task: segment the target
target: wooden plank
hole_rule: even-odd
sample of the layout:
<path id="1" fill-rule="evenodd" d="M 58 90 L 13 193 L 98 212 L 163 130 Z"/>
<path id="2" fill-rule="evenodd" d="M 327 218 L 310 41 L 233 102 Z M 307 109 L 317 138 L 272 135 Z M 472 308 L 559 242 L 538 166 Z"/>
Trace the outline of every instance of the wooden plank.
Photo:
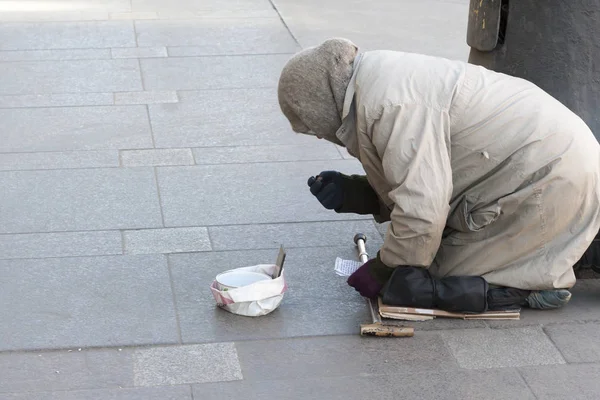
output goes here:
<path id="1" fill-rule="evenodd" d="M 399 319 L 404 319 L 404 316 L 408 316 L 407 319 L 416 320 L 409 317 L 413 315 L 431 317 L 426 319 L 431 319 L 436 317 L 462 319 L 467 320 L 516 320 L 520 319 L 520 309 L 507 311 L 493 311 L 477 314 L 449 312 L 442 310 L 395 306 L 384 305 L 380 297 L 378 298 L 379 312 L 382 318 Z"/>

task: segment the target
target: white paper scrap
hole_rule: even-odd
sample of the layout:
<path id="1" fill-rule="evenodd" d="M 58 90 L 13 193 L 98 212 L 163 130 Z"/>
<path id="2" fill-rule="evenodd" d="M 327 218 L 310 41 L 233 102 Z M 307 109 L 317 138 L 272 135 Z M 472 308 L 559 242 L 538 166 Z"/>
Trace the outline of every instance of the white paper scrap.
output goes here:
<path id="1" fill-rule="evenodd" d="M 338 257 L 337 256 L 335 264 L 335 272 L 340 276 L 349 276 L 357 270 L 361 266 L 360 262 L 352 260 L 345 260 Z"/>

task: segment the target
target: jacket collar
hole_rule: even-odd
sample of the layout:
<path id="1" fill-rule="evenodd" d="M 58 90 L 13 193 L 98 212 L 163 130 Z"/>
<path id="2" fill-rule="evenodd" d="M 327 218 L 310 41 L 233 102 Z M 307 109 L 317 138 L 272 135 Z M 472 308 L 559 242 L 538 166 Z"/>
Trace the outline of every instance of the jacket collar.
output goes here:
<path id="1" fill-rule="evenodd" d="M 353 68 L 353 74 L 346 90 L 342 114 L 342 124 L 336 133 L 336 137 L 341 141 L 352 156 L 359 158 L 358 143 L 356 128 L 355 97 L 355 85 L 356 77 L 360 62 L 362 58 L 362 54 L 358 54 L 354 61 Z"/>

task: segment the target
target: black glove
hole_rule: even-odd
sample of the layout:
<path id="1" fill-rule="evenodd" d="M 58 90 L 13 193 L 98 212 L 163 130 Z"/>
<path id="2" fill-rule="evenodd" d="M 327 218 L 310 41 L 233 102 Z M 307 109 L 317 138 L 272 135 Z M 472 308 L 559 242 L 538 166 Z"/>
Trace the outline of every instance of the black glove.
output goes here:
<path id="1" fill-rule="evenodd" d="M 368 182 L 365 176 L 354 175 L 348 176 L 336 171 L 324 171 L 315 177 L 310 177 L 307 182 L 311 192 L 325 208 L 341 213 L 353 213 L 365 215 L 369 214 L 378 215 L 381 213 L 381 206 L 377 195 Z"/>
<path id="2" fill-rule="evenodd" d="M 308 186 L 310 187 L 310 191 L 326 209 L 334 210 L 340 208 L 343 203 L 343 178 L 341 173 L 336 171 L 322 171 L 317 177 L 311 176 L 308 180 Z"/>
<path id="3" fill-rule="evenodd" d="M 427 269 L 413 266 L 398 266 L 382 290 L 382 299 L 385 304 L 400 306 L 420 308 L 439 309 L 452 312 L 464 312 L 481 313 L 486 311 L 488 307 L 487 300 L 488 283 L 484 278 L 477 276 L 452 276 L 439 279 L 433 278 Z"/>

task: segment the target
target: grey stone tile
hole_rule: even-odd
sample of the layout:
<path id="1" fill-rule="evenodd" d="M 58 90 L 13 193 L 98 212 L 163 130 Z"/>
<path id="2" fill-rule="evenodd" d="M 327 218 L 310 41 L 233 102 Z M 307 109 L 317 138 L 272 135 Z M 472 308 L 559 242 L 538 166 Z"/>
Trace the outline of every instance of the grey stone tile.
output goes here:
<path id="1" fill-rule="evenodd" d="M 77 60 L 102 59 L 111 59 L 110 49 L 66 49 L 64 50 L 35 50 L 13 51 L 0 51 L 0 62 L 25 61 L 31 61 L 50 60 L 54 61 Z"/>
<path id="2" fill-rule="evenodd" d="M 132 12 L 114 13 L 110 13 L 109 19 L 113 20 L 137 20 L 158 19 L 158 13 L 151 11 L 145 12 Z"/>
<path id="3" fill-rule="evenodd" d="M 118 150 L 96 150 L 94 151 L 54 152 L 24 153 L 0 153 L 0 170 L 23 170 L 46 169 L 63 169 L 78 168 L 101 167 L 118 167 L 119 163 Z"/>
<path id="4" fill-rule="evenodd" d="M 87 257 L 0 261 L 0 305 L 0 318 L 3 322 L 0 326 L 0 351 L 53 348 L 101 347 L 154 344 L 172 344 L 178 341 L 177 326 L 167 264 L 164 255 L 130 256 Z"/>
<path id="5" fill-rule="evenodd" d="M 219 147 L 203 148 L 198 148 L 194 149 L 194 153 L 197 164 L 218 164 L 241 163 L 275 162 L 309 161 L 320 160 L 341 159 L 333 144 L 318 142 L 304 144 L 304 141 L 299 140 L 297 145 L 276 145 L 254 146 Z"/>
<path id="6" fill-rule="evenodd" d="M 269 376 L 257 381 L 248 380 L 232 382 L 193 385 L 195 398 L 210 400 L 243 398 L 249 400 L 261 400 L 271 398 L 282 400 L 322 399 L 335 400 L 360 399 L 399 399 L 449 400 L 464 399 L 498 400 L 513 399 L 535 399 L 517 372 L 511 369 L 499 369 L 495 370 L 470 371 L 458 370 L 396 374 L 390 370 L 390 375 L 330 377 L 328 372 L 321 377 L 306 379 L 269 380 Z"/>
<path id="7" fill-rule="evenodd" d="M 55 11 L 51 12 L 45 11 L 24 11 L 4 12 L 0 13 L 0 21 L 7 22 L 29 23 L 34 22 L 66 22 L 99 21 L 104 21 L 108 19 L 108 12 L 100 10 L 95 11 L 91 10 L 84 10 L 82 11 Z M 39 8 L 39 3 L 37 3 Z"/>
<path id="8" fill-rule="evenodd" d="M 0 76 L 0 94 L 7 95 L 17 95 L 63 93 L 136 91 L 142 90 L 142 86 L 138 61 L 131 59 L 123 59 L 121 60 L 81 60 L 59 61 L 11 62 L 0 63 L 0 68 L 3 72 Z"/>
<path id="9" fill-rule="evenodd" d="M 186 165 L 194 165 L 194 159 L 191 149 L 148 149 L 146 150 L 127 150 L 121 151 L 121 156 L 122 164 L 129 167 L 134 166 L 163 166 Z"/>
<path id="10" fill-rule="evenodd" d="M 215 250 L 237 250 L 267 248 L 278 248 L 282 243 L 286 248 L 303 247 L 335 247 L 352 245 L 354 234 L 363 233 L 367 236 L 367 242 L 372 242 L 374 246 L 379 246 L 384 243 L 370 220 L 359 220 L 357 221 L 346 221 L 276 224 L 269 224 L 209 227 L 209 232 Z"/>
<path id="11" fill-rule="evenodd" d="M 113 58 L 148 58 L 163 57 L 167 57 L 167 51 L 166 47 L 137 47 L 133 48 L 117 48 L 111 49 L 111 53 Z"/>
<path id="12" fill-rule="evenodd" d="M 110 105 L 114 104 L 114 97 L 113 93 L 56 93 L 52 94 L 13 95 L 0 96 L 0 108 L 22 108 L 45 107 L 59 107 L 82 106 L 97 106 Z"/>
<path id="13" fill-rule="evenodd" d="M 167 386 L 165 387 L 139 388 L 98 389 L 92 390 L 65 391 L 57 392 L 30 393 L 0 395 L 0 400 L 79 400 L 83 399 L 88 400 L 192 400 L 190 386 Z"/>
<path id="14" fill-rule="evenodd" d="M 275 262 L 278 251 L 274 249 L 180 254 L 169 254 L 183 341 L 188 343 L 292 337 L 345 334 L 358 335 L 360 324 L 369 322 L 369 312 L 365 300 L 346 283 L 346 278 L 337 276 L 334 271 L 335 258 L 356 259 L 357 253 L 354 244 L 350 242 L 343 247 L 288 249 L 284 275 L 288 288 L 278 309 L 265 316 L 250 318 L 235 315 L 216 307 L 214 299 L 208 290 L 216 275 L 229 269 Z M 379 247 L 367 242 L 368 251 L 374 255 Z"/>
<path id="15" fill-rule="evenodd" d="M 36 398 L 55 399 L 66 399 L 70 397 L 60 397 L 60 393 L 53 397 L 51 393 L 35 394 L 31 392 L 105 388 L 114 388 L 133 385 L 133 363 L 131 353 L 126 350 L 120 351 L 116 349 L 108 350 L 85 350 L 79 351 L 75 348 L 69 352 L 63 351 L 12 353 L 0 353 L 0 393 L 15 392 L 28 392 L 23 394 L 5 395 L 0 395 L 0 399 L 32 399 Z M 45 333 L 41 329 L 40 334 Z"/>
<path id="16" fill-rule="evenodd" d="M 131 11 L 131 2 L 127 0 L 72 0 L 69 2 L 70 8 L 86 10 L 106 10 L 112 12 L 126 12 Z"/>
<path id="17" fill-rule="evenodd" d="M 193 56 L 237 54 L 293 53 L 301 49 L 277 16 L 270 18 L 249 18 L 231 19 L 221 18 L 212 20 L 210 24 L 201 23 L 197 20 L 172 20 L 150 21 L 136 21 L 136 28 L 139 46 L 179 46 L 169 49 L 169 56 Z M 178 47 L 180 46 L 194 46 L 192 47 Z"/>
<path id="18" fill-rule="evenodd" d="M 411 338 L 401 338 L 392 343 L 378 338 L 365 338 L 358 335 L 335 336 L 254 341 L 244 341 L 236 343 L 244 379 L 250 381 L 278 379 L 300 379 L 330 377 L 367 376 L 409 373 L 421 371 L 431 371 L 455 368 L 456 363 L 438 333 L 422 332 Z"/>
<path id="19" fill-rule="evenodd" d="M 168 2 L 161 0 L 132 0 L 131 2 L 133 11 L 178 11 L 182 10 L 191 11 L 200 11 L 217 9 L 234 10 L 268 10 L 273 8 L 271 4 L 268 0 L 231 0 L 224 2 L 217 0 L 207 0 L 200 2 L 192 0 L 172 0 Z"/>
<path id="20" fill-rule="evenodd" d="M 220 8 L 215 8 L 199 10 L 164 10 L 158 12 L 159 19 L 200 19 L 204 20 L 210 18 L 271 18 L 280 16 L 274 8 L 243 9 L 229 9 L 221 6 Z"/>
<path id="21" fill-rule="evenodd" d="M 64 232 L 21 234 L 13 235 L 7 234 L 0 235 L 0 259 L 41 258 L 54 257 L 110 255 L 123 254 L 121 234 L 117 231 L 91 231 L 89 232 Z"/>
<path id="22" fill-rule="evenodd" d="M 213 382 L 220 382 L 238 380 L 242 379 L 241 369 L 234 343 L 214 343 L 208 344 L 182 346 L 162 347 L 136 350 L 134 354 L 134 382 L 136 386 L 153 386 Z"/>
<path id="23" fill-rule="evenodd" d="M 355 159 L 355 157 L 349 154 L 349 152 L 344 147 L 336 145 L 336 146 L 342 157 L 342 158 L 347 159 Z"/>
<path id="24" fill-rule="evenodd" d="M 207 229 L 202 227 L 196 227 L 194 228 L 176 228 L 154 229 L 148 229 L 125 231 L 123 233 L 126 254 L 142 254 L 169 253 L 207 251 L 211 251 L 211 246 L 208 234 Z"/>
<path id="25" fill-rule="evenodd" d="M 600 309 L 598 306 L 600 299 L 600 280 L 596 279 L 579 280 L 571 290 L 572 297 L 569 303 L 563 308 L 554 310 L 533 310 L 525 308 L 521 313 L 521 319 L 518 321 L 487 321 L 488 326 L 495 328 L 500 328 L 560 324 L 564 324 L 574 322 L 600 321 Z"/>
<path id="26" fill-rule="evenodd" d="M 520 370 L 525 380 L 538 399 L 545 399 L 585 400 L 597 398 L 600 391 L 600 382 L 597 377 L 600 372 L 600 365 L 596 364 L 580 364 L 578 365 L 563 365 L 521 368 Z"/>
<path id="27" fill-rule="evenodd" d="M 79 11 L 83 12 L 100 11 L 110 11 L 119 12 L 130 11 L 130 0 L 71 0 L 66 3 L 52 3 L 44 2 L 36 3 L 34 7 L 28 3 L 22 6 L 22 10 L 32 11 L 32 9 L 50 14 L 56 12 L 60 13 L 64 11 Z"/>
<path id="28" fill-rule="evenodd" d="M 176 104 L 150 105 L 149 109 L 157 147 L 201 147 L 263 145 L 289 145 L 314 144 L 315 138 L 294 134 L 279 107 L 274 89 L 241 89 L 243 90 L 185 91 L 178 93 L 180 102 Z M 320 142 L 323 147 L 327 147 L 327 143 Z"/>
<path id="29" fill-rule="evenodd" d="M 0 152 L 24 152 L 47 151 L 84 150 L 142 148 L 152 147 L 152 139 L 146 107 L 142 106 L 114 106 L 108 107 L 39 108 L 33 109 L 0 109 L 0 117 L 3 127 L 3 137 L 0 143 Z"/>
<path id="30" fill-rule="evenodd" d="M 161 215 L 154 175 L 150 168 L 125 169 L 111 168 L 84 170 L 78 169 L 42 171 L 10 171 L 0 172 L 0 187 L 5 188 L 1 202 L 4 206 L 0 211 L 0 233 L 24 233 L 33 232 L 147 228 L 162 226 Z"/>
<path id="31" fill-rule="evenodd" d="M 141 92 L 119 92 L 114 94 L 114 98 L 115 104 L 120 105 L 151 104 L 176 103 L 178 102 L 177 92 L 173 91 L 143 91 Z"/>
<path id="32" fill-rule="evenodd" d="M 0 50 L 77 49 L 124 47 L 136 47 L 133 25 L 131 21 L 94 21 L 92 22 L 12 22 L 0 24 L 0 35 L 3 39 L 0 45 Z"/>
<path id="33" fill-rule="evenodd" d="M 145 84 L 147 90 L 187 90 L 247 88 L 276 87 L 281 70 L 290 56 L 286 55 L 250 55 L 246 56 L 185 57 L 175 57 L 148 59 L 141 59 L 142 71 Z"/>
<path id="34" fill-rule="evenodd" d="M 572 363 L 595 362 L 600 362 L 600 324 L 596 323 L 579 324 L 569 323 L 561 325 L 553 325 L 549 326 L 544 329 L 546 333 L 558 348 L 567 362 Z"/>
<path id="35" fill-rule="evenodd" d="M 348 161 L 333 160 L 324 162 L 275 163 L 197 166 L 193 167 L 160 167 L 157 172 L 166 227 L 181 226 L 198 226 L 315 221 L 364 219 L 365 216 L 353 214 L 340 214 L 324 208 L 311 194 L 307 185 L 307 178 L 326 169 L 340 170 L 350 173 L 359 171 L 359 166 Z"/>
<path id="36" fill-rule="evenodd" d="M 479 330 L 447 331 L 442 334 L 444 338 L 461 367 L 469 369 L 496 368 L 536 365 L 561 364 L 565 362 L 560 353 L 540 328 L 528 327 L 501 330 L 483 329 Z"/>
<path id="37" fill-rule="evenodd" d="M 355 42 L 363 51 L 384 49 L 428 54 L 466 61 L 470 52 L 465 40 L 469 10 L 468 2 L 425 0 L 410 0 L 406 1 L 384 0 L 369 2 L 354 0 L 344 3 L 344 16 L 340 15 L 340 3 L 315 0 L 299 2 L 292 0 L 275 0 L 276 6 L 288 26 L 304 47 L 313 46 L 330 37 L 345 37 Z M 357 27 L 370 27 L 365 30 Z"/>

